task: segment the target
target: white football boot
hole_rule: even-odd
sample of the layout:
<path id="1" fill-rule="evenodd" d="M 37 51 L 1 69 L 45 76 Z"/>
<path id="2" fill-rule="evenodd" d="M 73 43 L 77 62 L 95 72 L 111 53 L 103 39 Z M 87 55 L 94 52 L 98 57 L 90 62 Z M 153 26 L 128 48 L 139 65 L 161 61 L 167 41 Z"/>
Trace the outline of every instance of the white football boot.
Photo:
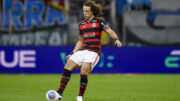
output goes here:
<path id="1" fill-rule="evenodd" d="M 60 100 L 64 97 L 61 95 L 57 92 L 56 91 L 58 99 Z"/>
<path id="2" fill-rule="evenodd" d="M 83 97 L 81 96 L 77 96 L 77 101 L 83 101 Z"/>

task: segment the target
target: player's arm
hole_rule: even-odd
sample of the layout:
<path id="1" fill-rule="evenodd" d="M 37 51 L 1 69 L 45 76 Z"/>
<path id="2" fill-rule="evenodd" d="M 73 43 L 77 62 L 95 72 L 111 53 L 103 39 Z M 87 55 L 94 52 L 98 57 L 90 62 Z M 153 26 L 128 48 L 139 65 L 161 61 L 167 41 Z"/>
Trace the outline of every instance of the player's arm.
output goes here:
<path id="1" fill-rule="evenodd" d="M 70 56 L 76 52 L 80 49 L 82 48 L 83 44 L 83 38 L 80 34 L 78 41 L 75 46 L 74 50 L 67 56 L 66 55 L 66 60 L 68 60 Z"/>
<path id="2" fill-rule="evenodd" d="M 80 34 L 77 44 L 76 42 L 76 45 L 73 51 L 73 52 L 77 52 L 78 50 L 82 48 L 83 44 L 83 38 Z"/>
<path id="3" fill-rule="evenodd" d="M 119 47 L 123 46 L 122 45 L 122 44 L 118 38 L 116 34 L 111 28 L 108 28 L 104 31 L 107 32 L 114 41 L 115 45 L 117 45 Z"/>

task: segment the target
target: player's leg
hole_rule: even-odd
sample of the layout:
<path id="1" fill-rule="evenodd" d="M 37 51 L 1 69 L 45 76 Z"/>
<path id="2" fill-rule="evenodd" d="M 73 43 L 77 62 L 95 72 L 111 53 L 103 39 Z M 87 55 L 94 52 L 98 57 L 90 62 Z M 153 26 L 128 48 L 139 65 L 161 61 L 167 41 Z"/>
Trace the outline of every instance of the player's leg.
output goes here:
<path id="1" fill-rule="evenodd" d="M 80 75 L 80 87 L 79 96 L 83 96 L 85 92 L 88 81 L 88 74 L 90 73 L 91 69 L 91 63 L 84 63 L 81 68 Z"/>
<path id="2" fill-rule="evenodd" d="M 62 95 L 64 90 L 70 79 L 71 75 L 71 73 L 74 69 L 79 68 L 79 65 L 78 65 L 73 61 L 69 59 L 67 62 L 66 66 L 65 64 L 64 72 L 61 79 L 59 89 L 56 91 L 61 95 Z"/>
<path id="3" fill-rule="evenodd" d="M 65 88 L 69 81 L 71 76 L 71 72 L 75 69 L 81 68 L 79 67 L 81 66 L 83 62 L 82 63 L 83 59 L 83 55 L 84 57 L 83 52 L 84 51 L 79 51 L 75 53 L 70 57 L 69 58 L 66 65 L 65 66 L 64 72 L 62 77 L 61 80 L 59 89 L 56 91 L 61 95 L 62 95 Z"/>
<path id="4" fill-rule="evenodd" d="M 83 97 L 88 83 L 88 75 L 92 70 L 98 62 L 99 60 L 99 55 L 96 53 L 91 51 L 87 51 L 84 62 L 84 64 L 82 64 L 80 75 L 81 75 L 80 86 L 79 96 L 77 96 L 77 101 L 83 101 Z"/>
<path id="5" fill-rule="evenodd" d="M 80 76 L 81 76 L 80 82 L 80 86 L 79 95 L 77 98 L 77 101 L 82 101 L 83 97 L 84 94 L 88 83 L 88 75 L 91 70 L 91 63 L 84 63 L 81 68 Z"/>

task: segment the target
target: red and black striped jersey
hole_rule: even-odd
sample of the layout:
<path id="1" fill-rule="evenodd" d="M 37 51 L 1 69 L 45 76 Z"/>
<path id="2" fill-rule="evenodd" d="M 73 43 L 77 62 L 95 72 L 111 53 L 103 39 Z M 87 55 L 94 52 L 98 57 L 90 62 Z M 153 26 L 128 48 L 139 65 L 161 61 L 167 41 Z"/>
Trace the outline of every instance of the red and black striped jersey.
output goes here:
<path id="1" fill-rule="evenodd" d="M 104 29 L 104 31 L 107 30 L 109 28 L 105 23 L 105 22 L 97 17 L 94 17 L 91 21 L 87 21 L 85 20 L 81 22 L 80 21 L 79 28 L 80 34 L 83 38 L 83 46 L 81 50 L 87 49 L 88 50 L 96 52 L 99 54 L 101 54 L 101 34 Z"/>

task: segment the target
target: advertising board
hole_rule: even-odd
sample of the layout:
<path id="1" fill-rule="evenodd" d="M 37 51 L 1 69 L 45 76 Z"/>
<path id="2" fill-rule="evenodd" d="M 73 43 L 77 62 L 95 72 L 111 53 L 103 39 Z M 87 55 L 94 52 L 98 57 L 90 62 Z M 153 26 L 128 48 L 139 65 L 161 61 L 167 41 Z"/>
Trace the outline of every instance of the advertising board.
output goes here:
<path id="1" fill-rule="evenodd" d="M 102 47 L 102 52 L 100 60 L 92 72 L 93 73 L 180 73 L 180 47 L 124 47 L 120 48 L 114 47 Z M 74 47 L 67 46 L 64 46 L 60 47 L 0 47 L 0 73 L 62 73 L 67 60 L 64 58 L 72 51 Z M 80 72 L 79 71 L 79 70 L 75 70 L 74 73 Z"/>

